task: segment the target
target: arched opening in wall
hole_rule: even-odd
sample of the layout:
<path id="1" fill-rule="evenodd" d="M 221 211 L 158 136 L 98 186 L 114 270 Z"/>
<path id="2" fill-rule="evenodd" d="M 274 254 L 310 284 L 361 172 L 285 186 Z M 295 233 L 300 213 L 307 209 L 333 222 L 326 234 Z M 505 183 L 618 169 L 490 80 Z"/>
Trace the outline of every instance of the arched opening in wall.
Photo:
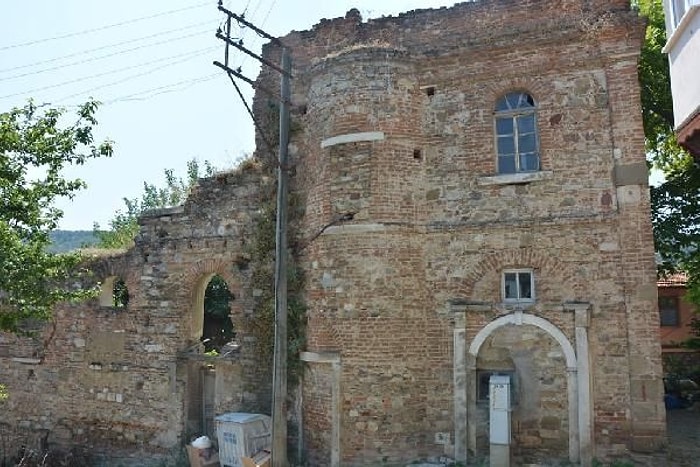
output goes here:
<path id="1" fill-rule="evenodd" d="M 226 282 L 220 275 L 211 274 L 201 278 L 196 287 L 190 325 L 191 333 L 191 345 L 201 341 L 203 345 L 199 348 L 218 356 L 226 344 L 232 342 L 235 336 L 235 332 L 230 316 L 231 302 L 236 298 L 230 291 Z"/>
<path id="2" fill-rule="evenodd" d="M 124 280 L 117 276 L 110 276 L 104 280 L 100 287 L 99 302 L 100 306 L 104 307 L 125 308 L 127 307 L 129 300 L 129 292 L 126 284 Z"/>
<path id="3" fill-rule="evenodd" d="M 215 436 L 215 426 L 214 419 L 216 402 L 217 360 L 208 358 L 217 356 L 228 357 L 238 346 L 228 345 L 234 340 L 235 334 L 230 315 L 232 301 L 235 297 L 230 291 L 226 282 L 220 275 L 210 274 L 200 278 L 195 291 L 190 324 L 191 334 L 190 351 L 190 359 L 187 364 L 186 436 Z M 201 356 L 202 352 L 206 352 L 209 356 Z"/>
<path id="4" fill-rule="evenodd" d="M 566 458 L 569 452 L 569 420 L 567 364 L 563 350 L 557 341 L 544 330 L 532 325 L 520 325 L 508 324 L 495 329 L 482 344 L 477 355 L 474 390 L 473 423 L 476 433 L 475 448 L 478 458 L 489 454 L 489 379 L 491 375 L 509 376 L 511 384 L 511 452 L 518 461 L 518 465 L 535 464 Z"/>
<path id="5" fill-rule="evenodd" d="M 234 298 L 229 289 L 224 279 L 218 275 L 214 275 L 209 281 L 205 290 L 203 302 L 203 313 L 202 340 L 204 344 L 206 352 L 220 352 L 223 347 L 234 339 L 235 335 L 232 322 L 230 316 L 230 303 Z"/>

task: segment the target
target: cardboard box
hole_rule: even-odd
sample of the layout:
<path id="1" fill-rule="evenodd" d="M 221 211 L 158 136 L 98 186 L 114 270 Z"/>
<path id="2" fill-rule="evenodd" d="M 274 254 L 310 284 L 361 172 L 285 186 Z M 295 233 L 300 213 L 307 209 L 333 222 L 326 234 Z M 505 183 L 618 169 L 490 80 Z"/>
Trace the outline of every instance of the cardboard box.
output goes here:
<path id="1" fill-rule="evenodd" d="M 197 449 L 190 445 L 186 445 L 190 466 L 193 467 L 220 467 L 218 451 L 217 452 L 212 449 Z"/>
<path id="2" fill-rule="evenodd" d="M 242 461 L 243 467 L 270 467 L 271 461 L 271 452 L 264 450 L 259 452 L 252 457 L 242 457 Z"/>

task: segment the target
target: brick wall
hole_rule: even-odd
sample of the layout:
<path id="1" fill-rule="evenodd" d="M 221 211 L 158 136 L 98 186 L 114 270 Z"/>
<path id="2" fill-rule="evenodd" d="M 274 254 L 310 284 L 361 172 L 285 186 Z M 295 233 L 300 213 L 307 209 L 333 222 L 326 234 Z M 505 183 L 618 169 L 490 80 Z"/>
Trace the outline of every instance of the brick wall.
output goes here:
<path id="1" fill-rule="evenodd" d="M 316 465 L 329 465 L 336 455 L 341 465 L 400 465 L 422 457 L 484 455 L 488 427 L 484 405 L 477 398 L 477 374 L 495 364 L 511 366 L 521 388 L 513 418 L 513 452 L 519 462 L 608 458 L 661 447 L 665 434 L 655 277 L 636 65 L 644 24 L 622 1 L 560 0 L 484 0 L 363 22 L 357 11 L 281 38 L 293 55 L 291 162 L 293 248 L 306 280 L 308 360 L 294 419 L 300 421 L 304 456 Z M 98 260 L 93 266 L 97 279 L 122 276 L 132 295 L 126 310 L 100 308 L 96 302 L 58 308 L 56 323 L 34 342 L 2 336 L 0 352 L 2 375 L 11 375 L 5 423 L 58 443 L 78 439 L 92 445 L 167 451 L 177 446 L 196 427 L 196 357 L 177 358 L 198 340 L 201 317 L 192 311 L 197 296 L 213 273 L 224 277 L 235 297 L 232 314 L 242 348 L 235 360 L 217 364 L 216 411 L 270 411 L 269 363 L 255 354 L 254 337 L 245 331 L 261 289 L 252 280 L 247 254 L 263 194 L 269 197 L 271 181 L 262 170 L 249 169 L 204 180 L 183 207 L 144 216 L 135 248 L 120 256 Z M 535 100 L 541 170 L 525 176 L 497 176 L 493 112 L 498 99 L 510 91 L 528 92 Z M 535 301 L 505 304 L 501 292 L 504 269 L 527 269 L 534 275 Z M 272 136 L 277 132 L 273 102 L 258 93 L 253 108 Z M 277 75 L 265 68 L 257 79 L 268 88 L 276 88 Z M 262 149 L 255 155 L 261 167 L 274 168 L 273 155 Z M 572 384 L 579 384 L 574 395 L 590 387 L 591 399 L 571 399 Z M 280 49 L 270 43 L 263 53 L 277 61 Z M 590 428 L 573 420 L 588 414 L 592 417 Z M 577 310 L 583 306 L 590 315 L 590 325 Z M 330 351 L 341 360 L 325 360 Z"/>
<path id="2" fill-rule="evenodd" d="M 524 311 L 554 324 L 575 348 L 578 331 L 566 303 L 588 303 L 592 317 L 589 329 L 593 427 L 592 454 L 599 457 L 622 455 L 630 449 L 653 450 L 663 444 L 664 428 L 652 244 L 636 63 L 643 34 L 643 21 L 624 2 L 552 1 L 477 1 L 438 10 L 424 10 L 363 22 L 357 11 L 281 38 L 293 56 L 293 99 L 291 151 L 294 164 L 293 187 L 306 205 L 298 236 L 316 239 L 303 252 L 309 309 L 308 351 L 341 353 L 340 459 L 342 465 L 362 465 L 373 462 L 399 463 L 413 458 L 455 454 L 454 439 L 445 443 L 444 432 L 454 435 L 453 320 L 449 305 L 454 299 L 481 305 L 466 315 L 466 347 L 492 320 L 513 312 L 502 304 L 501 279 L 504 268 L 530 268 L 535 276 L 537 300 Z M 551 420 L 539 415 L 518 422 L 515 451 L 523 460 L 568 456 L 566 364 L 521 341 L 514 347 L 531 362 L 533 379 L 552 374 L 549 388 L 533 388 L 532 407 L 557 407 Z M 497 178 L 493 112 L 496 101 L 508 91 L 526 91 L 536 100 L 541 169 L 534 181 L 520 183 Z M 488 434 L 471 385 L 469 390 L 469 455 L 484 451 L 476 444 Z M 304 405 L 306 432 L 328 431 L 327 418 Z M 258 79 L 270 88 L 279 79 L 273 72 L 263 71 Z M 314 400 L 322 390 L 306 381 L 303 393 Z M 279 57 L 279 47 L 269 44 L 264 51 L 272 61 Z M 262 113 L 268 99 L 259 93 L 255 107 Z M 351 211 L 354 220 L 338 223 L 338 216 Z M 326 455 L 316 444 L 309 443 L 306 450 Z M 513 354 L 512 346 L 502 345 L 498 351 Z"/>

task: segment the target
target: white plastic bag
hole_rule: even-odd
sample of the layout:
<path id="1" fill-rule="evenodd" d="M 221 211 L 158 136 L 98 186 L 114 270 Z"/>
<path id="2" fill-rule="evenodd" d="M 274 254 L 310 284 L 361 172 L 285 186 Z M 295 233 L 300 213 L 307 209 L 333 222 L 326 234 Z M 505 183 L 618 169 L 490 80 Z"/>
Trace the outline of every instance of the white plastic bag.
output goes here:
<path id="1" fill-rule="evenodd" d="M 190 444 L 195 448 L 200 449 L 207 449 L 211 447 L 212 445 L 211 440 L 206 436 L 202 436 L 197 438 Z"/>

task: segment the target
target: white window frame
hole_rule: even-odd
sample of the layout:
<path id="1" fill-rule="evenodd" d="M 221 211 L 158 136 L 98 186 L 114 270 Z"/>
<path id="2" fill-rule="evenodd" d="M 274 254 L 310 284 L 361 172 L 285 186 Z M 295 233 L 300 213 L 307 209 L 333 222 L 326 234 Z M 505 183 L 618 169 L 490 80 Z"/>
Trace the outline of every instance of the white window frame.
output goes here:
<path id="1" fill-rule="evenodd" d="M 508 175 L 526 173 L 535 173 L 541 171 L 541 157 L 539 129 L 537 115 L 537 104 L 532 95 L 526 91 L 511 91 L 504 94 L 497 100 L 494 112 L 493 131 L 494 129 L 494 142 L 496 154 L 496 172 L 501 175 Z M 521 166 L 521 156 L 526 153 L 521 153 L 520 142 L 521 134 L 519 128 L 519 122 L 525 118 L 532 118 L 533 124 L 533 131 L 526 133 L 534 138 L 534 154 L 536 157 L 537 167 L 529 170 Z M 515 168 L 514 171 L 501 171 L 500 137 L 505 137 L 510 136 L 500 132 L 498 126 L 499 120 L 510 120 L 513 128 L 512 138 L 514 153 L 513 155 Z M 520 102 L 516 107 L 511 107 L 508 97 L 513 95 L 518 95 L 520 100 L 524 97 L 532 102 L 532 106 L 519 106 Z M 504 101 L 509 108 L 499 110 L 498 107 Z"/>
<path id="2" fill-rule="evenodd" d="M 501 294 L 504 302 L 509 303 L 530 303 L 534 302 L 536 298 L 535 289 L 535 277 L 533 269 L 525 268 L 519 269 L 507 269 L 502 271 L 501 278 Z M 516 274 L 517 296 L 516 298 L 510 298 L 506 296 L 506 274 Z M 525 298 L 521 297 L 519 274 L 530 274 L 530 297 Z"/>
<path id="3" fill-rule="evenodd" d="M 671 13 L 672 17 L 672 22 L 674 30 L 678 27 L 683 17 L 687 12 L 690 6 L 690 2 L 687 0 L 670 0 Z"/>

